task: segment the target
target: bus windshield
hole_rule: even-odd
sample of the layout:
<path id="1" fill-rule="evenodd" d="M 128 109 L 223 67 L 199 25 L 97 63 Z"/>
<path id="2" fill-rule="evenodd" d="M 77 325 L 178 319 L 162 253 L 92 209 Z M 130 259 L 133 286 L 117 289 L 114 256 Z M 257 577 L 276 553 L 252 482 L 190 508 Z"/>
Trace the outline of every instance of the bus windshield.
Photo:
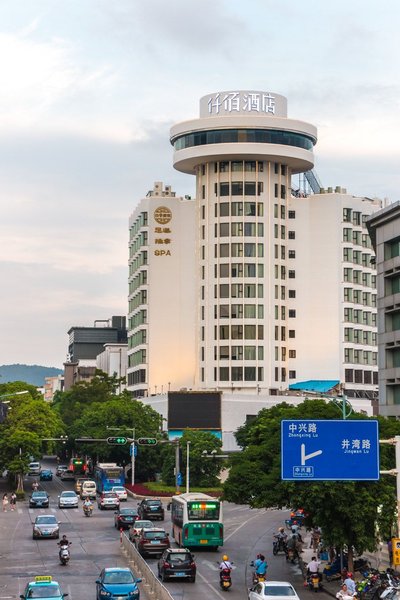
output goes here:
<path id="1" fill-rule="evenodd" d="M 214 521 L 219 519 L 220 508 L 218 501 L 198 501 L 194 502 L 187 502 L 188 518 L 189 521 Z"/>

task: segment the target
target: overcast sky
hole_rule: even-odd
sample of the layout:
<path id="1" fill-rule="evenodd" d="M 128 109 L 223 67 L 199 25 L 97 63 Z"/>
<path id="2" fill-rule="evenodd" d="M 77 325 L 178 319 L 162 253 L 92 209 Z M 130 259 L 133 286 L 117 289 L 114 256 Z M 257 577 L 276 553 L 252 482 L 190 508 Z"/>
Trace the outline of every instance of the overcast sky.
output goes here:
<path id="1" fill-rule="evenodd" d="M 386 0 L 378 5 L 372 0 L 87 0 L 0 0 L 0 191 L 1 207 L 0 230 L 0 364 L 23 363 L 61 367 L 66 357 L 69 328 L 74 325 L 92 326 L 95 320 L 127 313 L 128 216 L 157 179 L 171 185 L 178 194 L 194 194 L 194 178 L 173 171 L 169 131 L 171 124 L 198 116 L 200 96 L 221 90 L 253 89 L 277 92 L 288 98 L 288 115 L 317 125 L 316 170 L 325 187 L 342 185 L 352 194 L 400 200 L 400 72 L 399 0 Z"/>

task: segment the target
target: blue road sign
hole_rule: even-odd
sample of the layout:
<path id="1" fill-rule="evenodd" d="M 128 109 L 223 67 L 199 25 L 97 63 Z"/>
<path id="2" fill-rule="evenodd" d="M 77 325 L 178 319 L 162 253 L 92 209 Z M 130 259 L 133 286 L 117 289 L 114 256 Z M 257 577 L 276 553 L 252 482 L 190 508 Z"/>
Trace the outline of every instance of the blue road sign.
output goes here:
<path id="1" fill-rule="evenodd" d="M 374 420 L 281 420 L 281 476 L 282 480 L 308 481 L 313 480 L 379 480 L 379 443 L 378 422 Z"/>
<path id="2" fill-rule="evenodd" d="M 183 481 L 182 474 L 180 473 L 179 472 L 177 476 L 177 480 L 176 482 L 178 486 L 181 486 Z"/>

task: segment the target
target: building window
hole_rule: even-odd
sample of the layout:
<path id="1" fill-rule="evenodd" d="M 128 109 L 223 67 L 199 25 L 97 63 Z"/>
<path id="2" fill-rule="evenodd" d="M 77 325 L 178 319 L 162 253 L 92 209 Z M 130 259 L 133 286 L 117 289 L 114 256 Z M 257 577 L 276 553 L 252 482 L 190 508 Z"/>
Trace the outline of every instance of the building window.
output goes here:
<path id="1" fill-rule="evenodd" d="M 343 221 L 346 222 L 351 222 L 351 209 L 348 208 L 344 208 L 343 211 Z"/>
<path id="2" fill-rule="evenodd" d="M 232 367 L 231 372 L 231 380 L 234 381 L 243 381 L 243 367 Z"/>
<path id="3" fill-rule="evenodd" d="M 229 368 L 227 367 L 220 367 L 219 370 L 219 380 L 222 381 L 229 381 Z"/>
<path id="4" fill-rule="evenodd" d="M 288 231 L 288 239 L 294 240 L 295 238 L 295 231 Z"/>
<path id="5" fill-rule="evenodd" d="M 245 381 L 256 381 L 256 367 L 245 367 L 244 370 L 245 377 Z"/>
<path id="6" fill-rule="evenodd" d="M 288 334 L 289 338 L 295 338 L 295 330 L 290 330 L 289 328 Z"/>
<path id="7" fill-rule="evenodd" d="M 353 369 L 345 369 L 345 382 L 348 383 L 353 383 L 354 381 L 354 374 Z"/>
<path id="8" fill-rule="evenodd" d="M 289 318 L 295 318 L 296 316 L 296 310 L 294 309 L 289 309 L 288 314 Z"/>
<path id="9" fill-rule="evenodd" d="M 289 379 L 296 379 L 296 371 L 294 370 L 289 370 Z"/>
<path id="10" fill-rule="evenodd" d="M 295 219 L 295 214 L 296 214 L 294 210 L 289 210 L 288 213 L 288 218 L 291 219 Z"/>
<path id="11" fill-rule="evenodd" d="M 390 260 L 388 259 L 394 258 L 400 255 L 400 237 L 398 237 L 394 239 L 385 243 L 384 246 L 384 256 L 385 260 Z"/>
<path id="12" fill-rule="evenodd" d="M 292 359 L 296 358 L 296 350 L 289 350 L 289 358 L 293 358 Z"/>
<path id="13" fill-rule="evenodd" d="M 296 258 L 296 254 L 295 250 L 288 250 L 288 258 L 290 259 L 294 259 Z"/>
<path id="14" fill-rule="evenodd" d="M 295 278 L 295 270 L 289 270 L 288 273 L 288 277 L 291 278 Z"/>

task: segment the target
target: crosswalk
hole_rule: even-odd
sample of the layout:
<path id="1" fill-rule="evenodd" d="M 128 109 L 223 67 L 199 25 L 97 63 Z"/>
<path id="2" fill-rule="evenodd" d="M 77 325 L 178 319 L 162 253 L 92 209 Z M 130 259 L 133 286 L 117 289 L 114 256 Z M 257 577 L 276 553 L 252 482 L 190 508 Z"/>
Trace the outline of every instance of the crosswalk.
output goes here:
<path id="1" fill-rule="evenodd" d="M 52 513 L 56 514 L 59 510 L 64 510 L 57 508 L 51 507 L 49 508 L 39 508 L 41 509 L 33 508 L 28 508 L 29 513 L 32 514 L 40 514 L 38 513 L 47 514 Z M 78 508 L 74 508 L 72 509 L 68 509 L 68 512 L 78 513 L 83 512 Z M 18 508 L 18 513 L 22 514 L 23 510 L 22 509 Z"/>

